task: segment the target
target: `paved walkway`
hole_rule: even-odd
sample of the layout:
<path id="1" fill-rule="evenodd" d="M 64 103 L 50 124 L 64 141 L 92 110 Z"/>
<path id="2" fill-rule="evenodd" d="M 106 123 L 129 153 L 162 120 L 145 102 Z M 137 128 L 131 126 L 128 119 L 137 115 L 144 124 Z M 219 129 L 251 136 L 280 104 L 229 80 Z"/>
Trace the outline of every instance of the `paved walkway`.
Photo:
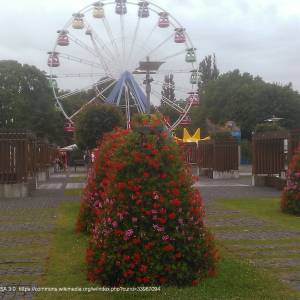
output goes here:
<path id="1" fill-rule="evenodd" d="M 79 196 L 66 196 L 64 191 L 68 189 L 81 188 L 83 187 L 86 174 L 81 172 L 75 173 L 71 173 L 61 174 L 52 174 L 49 181 L 40 184 L 38 188 L 30 197 L 22 199 L 0 199 L 0 299 L 33 299 L 33 293 L 23 292 L 19 291 L 19 287 L 29 287 L 36 286 L 41 276 L 45 274 L 45 268 L 51 245 L 58 207 L 62 201 L 79 201 Z"/>

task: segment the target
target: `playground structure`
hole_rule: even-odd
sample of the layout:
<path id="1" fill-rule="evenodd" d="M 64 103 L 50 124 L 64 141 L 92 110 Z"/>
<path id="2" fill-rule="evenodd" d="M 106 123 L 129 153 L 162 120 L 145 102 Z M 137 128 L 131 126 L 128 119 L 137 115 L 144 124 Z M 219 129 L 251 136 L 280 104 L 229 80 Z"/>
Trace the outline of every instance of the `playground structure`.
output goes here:
<path id="1" fill-rule="evenodd" d="M 98 101 L 116 105 L 124 110 L 129 129 L 132 113 L 149 113 L 152 107 L 158 110 L 158 102 L 162 102 L 171 108 L 178 115 L 174 123 L 165 122 L 171 132 L 179 125 L 191 125 L 191 119 L 188 113 L 192 106 L 199 105 L 198 86 L 200 76 L 198 69 L 196 50 L 186 30 L 173 15 L 159 6 L 149 1 L 134 1 L 118 0 L 114 2 L 105 0 L 93 3 L 72 15 L 63 28 L 57 31 L 57 37 L 53 49 L 48 52 L 49 80 L 58 107 L 66 118 L 65 132 L 74 132 L 74 119 L 86 106 Z M 90 99 L 79 109 L 68 114 L 64 107 L 64 101 L 75 95 L 88 90 L 94 90 L 94 96 Z M 184 105 L 178 105 L 173 100 L 161 95 L 164 77 L 172 73 L 176 81 L 174 86 L 177 99 L 184 99 Z"/>

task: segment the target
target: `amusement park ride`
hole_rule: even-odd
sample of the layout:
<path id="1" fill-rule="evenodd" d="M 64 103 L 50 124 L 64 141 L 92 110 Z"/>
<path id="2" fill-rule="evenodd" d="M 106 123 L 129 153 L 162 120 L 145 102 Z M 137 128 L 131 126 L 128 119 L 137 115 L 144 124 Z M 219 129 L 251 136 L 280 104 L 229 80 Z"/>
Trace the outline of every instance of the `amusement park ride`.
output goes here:
<path id="1" fill-rule="evenodd" d="M 185 29 L 170 13 L 150 1 L 120 0 L 111 1 L 103 0 L 89 5 L 73 15 L 61 30 L 57 30 L 57 37 L 52 51 L 48 52 L 49 79 L 58 107 L 64 115 L 67 121 L 64 131 L 69 132 L 74 132 L 74 119 L 82 110 L 86 106 L 97 101 L 109 103 L 119 106 L 125 111 L 127 120 L 127 127 L 130 127 L 131 114 L 135 112 L 148 113 L 152 104 L 156 109 L 160 100 L 177 113 L 178 117 L 174 123 L 166 123 L 171 132 L 179 125 L 191 125 L 191 119 L 188 113 L 191 107 L 199 104 L 197 88 L 200 77 L 197 67 L 197 58 L 196 51 Z M 68 114 L 64 108 L 64 103 L 68 98 L 94 88 L 96 95 L 78 110 Z M 185 99 L 183 106 L 160 94 L 163 83 L 163 79 L 166 74 L 173 74 L 176 81 L 174 86 L 177 99 Z"/>

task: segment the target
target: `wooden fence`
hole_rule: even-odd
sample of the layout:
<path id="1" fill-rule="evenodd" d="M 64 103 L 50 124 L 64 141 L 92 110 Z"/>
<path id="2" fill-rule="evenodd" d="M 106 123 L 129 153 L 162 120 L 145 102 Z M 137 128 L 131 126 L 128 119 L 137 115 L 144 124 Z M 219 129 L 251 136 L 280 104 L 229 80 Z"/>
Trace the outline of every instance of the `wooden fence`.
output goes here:
<path id="1" fill-rule="evenodd" d="M 253 166 L 252 173 L 255 175 L 270 175 L 277 174 L 279 175 L 287 169 L 288 162 L 290 161 L 300 141 L 300 130 L 291 130 L 293 131 L 288 131 L 268 132 L 255 134 L 252 139 L 253 153 Z"/>
<path id="2" fill-rule="evenodd" d="M 288 165 L 300 141 L 300 130 L 294 130 L 290 131 L 267 132 L 255 134 L 252 139 L 253 151 L 253 159 L 252 172 L 255 185 L 263 185 L 278 188 L 276 189 L 282 190 L 286 184 L 286 176 L 285 176 Z"/>
<path id="3" fill-rule="evenodd" d="M 285 153 L 284 148 L 285 144 L 285 140 L 287 140 L 288 132 L 284 131 L 280 132 L 273 132 L 259 133 L 253 136 L 252 140 L 253 152 L 253 157 L 252 174 L 265 174 L 269 175 L 274 174 L 281 174 L 285 169 Z"/>
<path id="4" fill-rule="evenodd" d="M 232 170 L 239 170 L 239 165 L 238 144 L 235 138 L 230 139 L 220 139 L 198 142 L 200 143 L 184 143 L 185 161 L 190 164 L 194 164 L 198 166 L 202 169 L 209 169 L 214 171 L 223 172 L 228 172 Z"/>
<path id="5" fill-rule="evenodd" d="M 38 171 L 46 170 L 53 162 L 57 152 L 56 147 L 46 143 L 39 142 L 33 134 L 27 131 L 14 131 L 0 130 L 0 184 L 6 183 L 8 184 L 12 183 L 27 182 L 29 178 L 33 178 Z"/>

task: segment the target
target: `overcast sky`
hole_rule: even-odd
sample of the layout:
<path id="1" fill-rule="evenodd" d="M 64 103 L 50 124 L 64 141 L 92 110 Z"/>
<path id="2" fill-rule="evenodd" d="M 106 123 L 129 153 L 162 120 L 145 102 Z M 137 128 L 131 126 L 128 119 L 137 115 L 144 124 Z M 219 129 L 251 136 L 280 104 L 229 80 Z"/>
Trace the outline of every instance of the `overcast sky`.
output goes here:
<path id="1" fill-rule="evenodd" d="M 164 8 L 176 17 L 188 31 L 193 42 L 198 51 L 199 61 L 207 54 L 216 53 L 217 63 L 221 73 L 238 68 L 243 72 L 248 72 L 254 75 L 258 75 L 268 82 L 277 82 L 283 84 L 292 83 L 295 89 L 300 90 L 300 81 L 299 74 L 300 64 L 299 60 L 300 40 L 300 0 L 294 0 L 160 0 L 155 2 Z M 1 28 L 0 59 L 13 59 L 23 63 L 35 65 L 40 69 L 47 70 L 46 61 L 47 57 L 46 52 L 52 49 L 56 36 L 56 30 L 62 28 L 72 13 L 91 3 L 89 0 L 0 0 L 1 6 L 1 13 L 0 24 Z"/>

